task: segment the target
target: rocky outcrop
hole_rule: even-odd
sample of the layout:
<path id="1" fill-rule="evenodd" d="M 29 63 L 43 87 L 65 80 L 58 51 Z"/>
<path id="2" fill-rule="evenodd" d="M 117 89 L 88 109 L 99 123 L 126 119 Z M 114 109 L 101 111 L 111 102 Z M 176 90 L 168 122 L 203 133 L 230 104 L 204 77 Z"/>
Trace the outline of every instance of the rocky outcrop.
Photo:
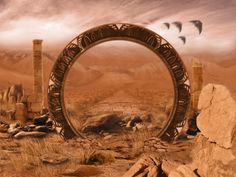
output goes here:
<path id="1" fill-rule="evenodd" d="M 236 155 L 231 148 L 229 149 L 228 149 L 221 147 L 215 143 L 210 142 L 207 138 L 202 135 L 198 136 L 200 137 L 197 137 L 195 146 L 191 153 L 193 155 L 191 155 L 193 159 L 192 167 L 193 165 L 196 170 L 197 168 L 197 173 L 202 177 L 218 177 L 222 176 L 227 177 L 235 177 L 236 175 L 236 168 L 235 170 L 236 162 Z M 236 149 L 236 147 L 234 144 L 234 149 Z"/>
<path id="2" fill-rule="evenodd" d="M 223 148 L 228 148 L 232 147 L 232 142 L 235 136 L 236 136 L 235 132 L 236 126 L 236 104 L 235 100 L 231 96 L 229 90 L 225 87 L 221 85 L 208 84 L 208 85 L 204 87 L 200 95 L 198 107 L 201 112 L 197 119 L 197 125 L 203 135 L 211 141 L 216 143 L 220 146 L 225 147 Z"/>

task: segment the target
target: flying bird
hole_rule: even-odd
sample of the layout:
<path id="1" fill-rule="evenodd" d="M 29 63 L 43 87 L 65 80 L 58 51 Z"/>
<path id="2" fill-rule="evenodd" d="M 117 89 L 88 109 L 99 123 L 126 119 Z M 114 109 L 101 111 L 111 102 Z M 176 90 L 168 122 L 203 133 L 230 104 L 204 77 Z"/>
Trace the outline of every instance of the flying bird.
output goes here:
<path id="1" fill-rule="evenodd" d="M 166 22 L 167 23 L 163 23 L 167 28 L 168 30 L 170 28 L 170 24 Z"/>
<path id="2" fill-rule="evenodd" d="M 184 36 L 180 36 L 179 37 L 182 41 L 184 45 L 186 42 L 186 37 Z"/>
<path id="3" fill-rule="evenodd" d="M 202 31 L 202 22 L 199 20 L 191 20 L 190 22 L 194 24 L 194 25 L 198 30 L 200 35 Z"/>
<path id="4" fill-rule="evenodd" d="M 174 24 L 178 29 L 180 33 L 182 30 L 182 23 L 178 21 L 171 23 Z"/>

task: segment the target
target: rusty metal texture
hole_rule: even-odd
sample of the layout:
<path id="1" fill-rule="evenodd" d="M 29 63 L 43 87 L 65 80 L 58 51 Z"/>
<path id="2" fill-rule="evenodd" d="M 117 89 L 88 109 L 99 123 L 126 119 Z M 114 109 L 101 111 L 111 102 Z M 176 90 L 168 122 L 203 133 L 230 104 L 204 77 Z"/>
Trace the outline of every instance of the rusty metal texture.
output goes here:
<path id="1" fill-rule="evenodd" d="M 68 73 L 73 64 L 80 55 L 90 48 L 98 44 L 108 41 L 119 40 L 132 41 L 148 48 L 161 58 L 170 73 L 174 87 L 174 99 L 173 108 L 168 118 L 166 125 L 159 132 L 158 137 L 167 141 L 171 141 L 178 133 L 177 128 L 182 127 L 186 119 L 186 114 L 191 102 L 189 77 L 184 65 L 180 57 L 174 48 L 163 38 L 154 32 L 146 28 L 132 24 L 123 23 L 106 24 L 91 29 L 84 32 L 72 40 L 63 50 L 56 61 L 51 72 L 48 87 L 48 103 L 51 116 L 57 123 L 63 126 L 63 136 L 66 138 L 71 138 L 82 134 L 73 126 L 68 117 L 64 102 L 64 85 Z"/>

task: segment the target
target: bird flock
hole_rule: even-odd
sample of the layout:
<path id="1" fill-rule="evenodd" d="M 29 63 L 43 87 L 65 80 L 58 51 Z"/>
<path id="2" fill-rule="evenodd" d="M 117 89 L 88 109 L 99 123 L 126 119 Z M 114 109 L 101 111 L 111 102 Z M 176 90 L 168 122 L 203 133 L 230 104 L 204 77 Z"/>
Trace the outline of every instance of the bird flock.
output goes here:
<path id="1" fill-rule="evenodd" d="M 166 22 L 162 24 L 165 26 L 169 31 L 171 24 L 175 26 L 179 31 L 179 33 L 181 33 L 183 25 L 180 21 L 176 21 L 174 22 L 170 23 Z M 203 27 L 203 23 L 199 20 L 193 20 L 189 21 L 191 23 L 195 26 L 199 33 L 199 36 L 202 32 Z M 179 36 L 179 38 L 183 43 L 184 45 L 186 42 L 186 37 L 184 36 Z"/>

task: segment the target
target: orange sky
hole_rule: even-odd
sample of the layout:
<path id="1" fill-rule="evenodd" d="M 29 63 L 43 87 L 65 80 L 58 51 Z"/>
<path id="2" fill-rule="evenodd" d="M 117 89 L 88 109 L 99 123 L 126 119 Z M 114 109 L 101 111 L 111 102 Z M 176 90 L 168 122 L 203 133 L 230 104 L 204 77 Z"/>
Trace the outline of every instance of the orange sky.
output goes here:
<path id="1" fill-rule="evenodd" d="M 88 0 L 84 1 L 80 0 L 42 0 L 38 1 L 32 0 L 0 0 L 0 49 L 32 49 L 32 38 L 42 38 L 44 41 L 44 47 L 48 49 L 53 49 L 60 50 L 73 38 L 85 30 L 100 24 L 116 22 L 126 22 L 139 24 L 153 30 L 165 38 L 181 53 L 203 52 L 204 51 L 218 53 L 231 53 L 236 47 L 236 25 L 235 21 L 236 11 L 236 0 L 144 0 Z M 180 34 L 173 24 L 168 31 L 162 23 L 180 21 L 183 23 L 183 30 Z M 203 33 L 199 35 L 197 29 L 188 21 L 198 19 L 203 22 Z M 183 35 L 187 37 L 187 42 L 184 46 L 178 36 Z"/>

